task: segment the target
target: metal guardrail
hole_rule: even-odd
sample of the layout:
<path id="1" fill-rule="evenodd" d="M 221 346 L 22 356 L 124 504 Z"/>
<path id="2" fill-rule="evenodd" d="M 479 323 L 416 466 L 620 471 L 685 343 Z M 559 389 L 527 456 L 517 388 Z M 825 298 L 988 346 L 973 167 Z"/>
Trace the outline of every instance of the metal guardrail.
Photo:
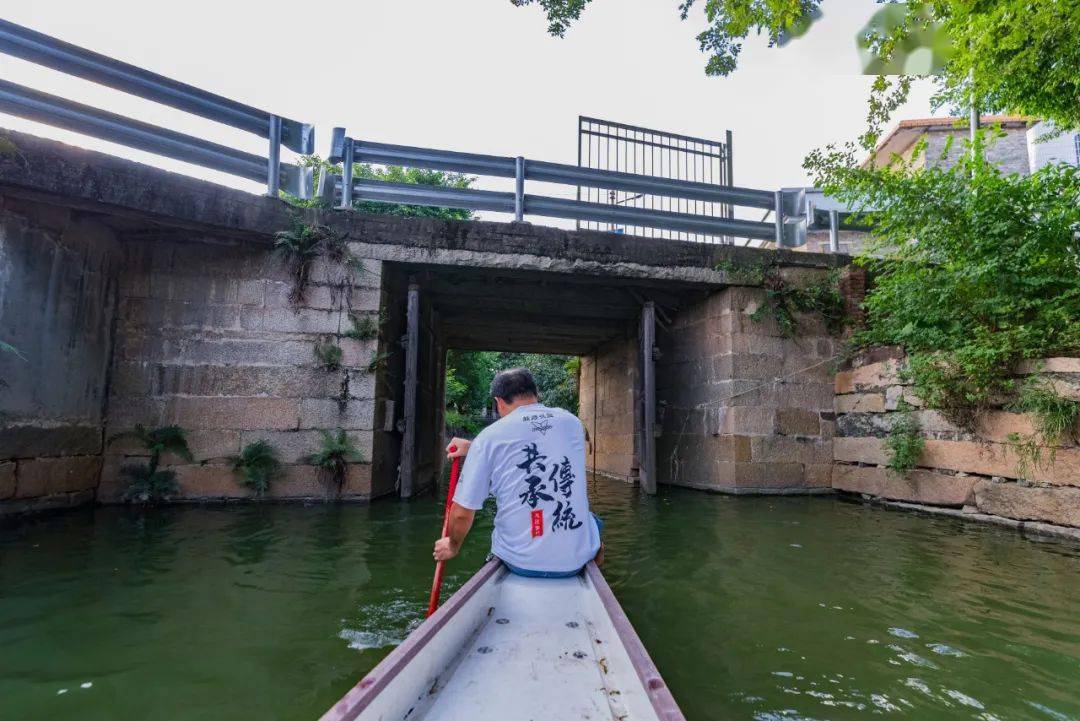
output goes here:
<path id="1" fill-rule="evenodd" d="M 648 227 L 713 235 L 724 235 L 776 242 L 778 246 L 797 246 L 805 242 L 805 215 L 802 211 L 799 192 L 771 191 L 664 178 L 509 157 L 484 155 L 361 141 L 348 137 L 344 128 L 334 128 L 328 162 L 342 165 L 342 175 L 323 173 L 317 195 L 344 208 L 359 200 L 512 213 L 519 223 L 528 215 Z M 707 201 L 765 210 L 774 214 L 773 222 L 747 220 L 598 203 L 524 193 L 526 180 L 582 187 L 590 187 L 675 198 Z M 419 168 L 514 179 L 514 192 L 507 192 L 426 185 L 393 183 L 353 177 L 353 163 L 362 163 Z"/>
<path id="2" fill-rule="evenodd" d="M 311 198 L 312 174 L 310 169 L 280 161 L 281 145 L 302 155 L 314 152 L 314 127 L 260 110 L 62 41 L 7 21 L 0 19 L 0 52 L 72 75 L 264 137 L 268 142 L 268 155 L 264 157 L 135 120 L 5 81 L 0 81 L 0 111 L 131 147 L 257 181 L 266 183 L 268 196 L 276 196 L 281 189 L 301 198 Z"/>

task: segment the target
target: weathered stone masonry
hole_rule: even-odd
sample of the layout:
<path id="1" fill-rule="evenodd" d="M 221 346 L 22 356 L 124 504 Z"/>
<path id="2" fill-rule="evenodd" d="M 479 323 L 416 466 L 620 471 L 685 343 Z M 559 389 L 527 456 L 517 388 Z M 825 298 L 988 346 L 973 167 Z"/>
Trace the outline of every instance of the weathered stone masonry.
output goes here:
<path id="1" fill-rule="evenodd" d="M 431 486 L 440 469 L 443 363 L 448 347 L 571 353 L 583 359 L 583 414 L 593 436 L 595 470 L 631 480 L 637 476 L 643 427 L 638 329 L 646 299 L 657 307 L 656 376 L 658 411 L 654 422 L 660 482 L 735 492 L 805 491 L 826 487 L 831 428 L 830 338 L 808 317 L 797 339 L 781 339 L 775 327 L 749 319 L 763 291 L 740 286 L 722 267 L 745 267 L 775 260 L 787 274 L 817 277 L 845 260 L 832 256 L 727 247 L 510 223 L 392 218 L 337 211 L 295 211 L 283 203 L 28 136 L 9 135 L 19 153 L 0 156 L 0 271 L 5 279 L 0 308 L 0 337 L 27 352 L 28 362 L 0 353 L 0 410 L 0 513 L 118 499 L 119 469 L 144 451 L 113 435 L 137 424 L 185 427 L 196 461 L 163 460 L 176 469 L 183 499 L 246 498 L 227 461 L 247 443 L 265 437 L 280 449 L 289 467 L 271 497 L 322 499 L 335 493 L 303 459 L 317 449 L 319 428 L 348 430 L 367 460 L 352 467 L 342 495 L 363 500 L 394 492 L 402 457 L 405 297 L 410 284 L 418 288 L 420 325 L 415 491 Z M 289 304 L 289 270 L 272 254 L 273 233 L 290 227 L 297 212 L 306 223 L 326 223 L 363 262 L 363 272 L 346 282 L 341 266 L 322 262 L 302 304 Z M 338 336 L 350 326 L 347 309 L 381 317 L 378 341 L 351 341 Z M 346 352 L 342 370 L 319 368 L 313 344 L 333 336 Z"/>
<path id="2" fill-rule="evenodd" d="M 658 334 L 661 358 L 657 366 L 657 392 L 663 431 L 658 440 L 658 478 L 664 483 L 735 493 L 792 492 L 820 491 L 829 489 L 833 431 L 832 382 L 834 343 L 818 317 L 800 315 L 797 338 L 784 338 L 773 318 L 750 319 L 764 299 L 764 290 L 747 287 L 728 287 L 674 317 L 670 330 Z M 802 283 L 823 279 L 824 270 L 791 269 L 787 275 L 803 274 Z"/>
<path id="3" fill-rule="evenodd" d="M 97 221 L 70 210 L 9 198 L 0 199 L 0 317 L 3 330 L 2 339 L 20 351 L 25 360 L 10 352 L 0 354 L 0 506 L 11 512 L 45 507 L 75 505 L 92 500 L 101 466 L 103 412 L 116 306 L 117 280 L 124 253 L 112 230 Z"/>
<path id="4" fill-rule="evenodd" d="M 1024 479 L 1019 472 L 1017 455 L 1009 442 L 1009 434 L 1032 435 L 1034 428 L 1031 416 L 998 409 L 983 416 L 974 433 L 956 427 L 936 411 L 922 409 L 920 400 L 898 373 L 904 357 L 893 349 L 880 349 L 855 360 L 853 366 L 836 374 L 837 436 L 834 440 L 833 486 L 839 490 L 875 498 L 962 509 L 985 520 L 1007 519 L 1080 527 L 1080 449 L 1070 443 L 1056 450 L 1054 463 L 1036 467 Z M 898 414 L 901 401 L 908 403 L 926 441 L 917 467 L 903 476 L 885 467 L 888 461 L 886 439 Z M 1031 374 L 1038 368 L 1063 396 L 1080 400 L 1080 358 L 1054 358 L 1025 364 L 1017 370 L 1020 376 Z"/>

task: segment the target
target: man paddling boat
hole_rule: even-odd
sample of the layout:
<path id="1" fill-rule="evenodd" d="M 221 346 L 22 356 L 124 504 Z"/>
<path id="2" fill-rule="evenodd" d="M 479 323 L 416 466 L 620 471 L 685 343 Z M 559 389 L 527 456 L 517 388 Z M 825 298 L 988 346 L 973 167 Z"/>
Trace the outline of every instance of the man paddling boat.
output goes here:
<path id="1" fill-rule="evenodd" d="M 589 510 L 585 479 L 585 431 L 580 419 L 565 410 L 541 405 L 536 384 L 528 369 L 518 368 L 497 373 L 490 387 L 501 419 L 484 429 L 472 442 L 454 437 L 447 449 L 448 458 L 464 457 L 464 465 L 452 503 L 447 535 L 436 542 L 433 556 L 438 561 L 445 561 L 457 555 L 472 525 L 476 513 L 489 495 L 496 498 L 497 509 L 491 551 L 515 574 L 532 577 L 565 577 L 575 575 L 591 560 L 602 561 L 601 523 Z"/>

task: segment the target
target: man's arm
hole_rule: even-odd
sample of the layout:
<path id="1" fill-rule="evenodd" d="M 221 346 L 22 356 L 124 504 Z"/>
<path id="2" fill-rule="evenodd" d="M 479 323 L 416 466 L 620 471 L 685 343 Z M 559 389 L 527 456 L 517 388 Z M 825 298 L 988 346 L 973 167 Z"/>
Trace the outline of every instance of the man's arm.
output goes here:
<path id="1" fill-rule="evenodd" d="M 474 521 L 475 511 L 466 508 L 455 502 L 451 504 L 448 528 L 448 535 L 440 539 L 435 543 L 433 557 L 438 561 L 447 561 L 457 555 Z"/>

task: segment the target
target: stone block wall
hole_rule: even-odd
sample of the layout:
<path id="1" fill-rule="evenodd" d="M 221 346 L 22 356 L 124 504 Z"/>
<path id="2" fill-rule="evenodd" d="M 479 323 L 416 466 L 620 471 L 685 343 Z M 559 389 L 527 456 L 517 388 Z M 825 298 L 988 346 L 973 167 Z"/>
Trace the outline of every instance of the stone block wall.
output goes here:
<path id="1" fill-rule="evenodd" d="M 92 500 L 100 472 L 106 387 L 116 307 L 117 281 L 123 257 L 120 245 L 111 229 L 75 211 L 5 197 L 0 204 L 0 340 L 16 348 L 18 353 L 0 351 L 0 514 L 76 505 Z"/>
<path id="2" fill-rule="evenodd" d="M 973 433 L 954 426 L 937 411 L 922 409 L 920 400 L 898 375 L 904 356 L 893 349 L 879 349 L 860 358 L 836 376 L 837 433 L 834 443 L 833 487 L 839 490 L 882 499 L 964 508 L 970 512 L 1018 520 L 1080 527 L 1080 449 L 1071 443 L 1056 449 L 1054 463 L 1035 468 L 1024 479 L 1018 468 L 1018 456 L 1009 442 L 1009 434 L 1030 435 L 1034 429 L 1032 417 L 999 409 L 985 414 Z M 916 469 L 903 476 L 885 467 L 889 459 L 886 440 L 898 416 L 901 399 L 908 403 L 926 441 Z M 1031 375 L 1038 367 L 1062 395 L 1080 400 L 1080 358 L 1054 358 L 1023 364 L 1017 375 Z"/>
<path id="3" fill-rule="evenodd" d="M 377 315 L 380 304 L 380 263 L 366 260 L 359 270 L 349 272 L 343 264 L 319 260 L 312 269 L 311 283 L 299 304 L 290 299 L 294 279 L 268 243 L 201 237 L 192 234 L 147 232 L 137 241 L 125 242 L 126 260 L 119 284 L 116 336 L 105 430 L 106 446 L 98 502 L 118 501 L 126 483 L 120 468 L 141 461 L 146 452 L 130 439 L 116 436 L 136 426 L 178 425 L 184 427 L 195 462 L 166 458 L 176 473 L 182 499 L 245 498 L 253 493 L 239 483 L 227 460 L 249 443 L 265 438 L 277 448 L 286 467 L 283 478 L 271 486 L 271 498 L 335 498 L 339 490 L 304 459 L 321 446 L 320 430 L 346 429 L 367 462 L 352 465 L 340 494 L 347 498 L 368 498 L 386 489 L 372 489 L 371 474 L 376 379 L 368 368 L 378 343 L 342 337 L 352 326 L 349 313 Z M 345 352 L 340 370 L 326 370 L 313 352 L 316 342 L 333 341 Z"/>
<path id="4" fill-rule="evenodd" d="M 669 328 L 657 332 L 661 358 L 657 362 L 657 395 L 663 433 L 657 438 L 657 477 L 663 483 L 734 493 L 804 492 L 827 489 L 830 485 L 833 425 L 833 381 L 831 361 L 836 346 L 819 318 L 811 315 L 800 316 L 797 338 L 785 338 L 772 317 L 754 321 L 751 316 L 764 300 L 763 289 L 733 286 L 714 293 L 696 305 L 680 310 Z M 809 270 L 804 282 L 824 275 Z"/>
<path id="5" fill-rule="evenodd" d="M 638 382 L 637 337 L 612 340 L 601 347 L 592 355 L 582 358 L 579 380 L 579 414 L 588 432 L 591 442 L 587 463 L 590 471 L 605 476 L 631 482 L 639 478 L 636 454 L 635 421 L 637 412 Z"/>

